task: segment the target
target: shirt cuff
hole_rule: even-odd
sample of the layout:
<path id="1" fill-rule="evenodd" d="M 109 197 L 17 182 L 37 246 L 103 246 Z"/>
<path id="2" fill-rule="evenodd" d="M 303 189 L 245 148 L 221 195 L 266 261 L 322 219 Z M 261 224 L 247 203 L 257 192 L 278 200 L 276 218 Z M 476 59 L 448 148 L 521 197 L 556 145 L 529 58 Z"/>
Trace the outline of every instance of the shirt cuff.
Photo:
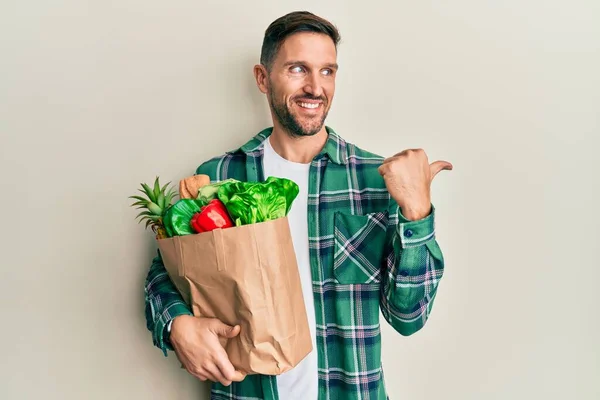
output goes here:
<path id="1" fill-rule="evenodd" d="M 413 221 L 408 220 L 401 212 L 400 207 L 398 210 L 398 215 L 399 223 L 398 221 L 397 231 L 400 238 L 402 248 L 415 247 L 422 245 L 428 241 L 435 238 L 435 223 L 434 219 L 435 215 L 435 209 L 432 203 L 431 207 L 431 211 L 429 215 L 419 220 Z"/>
<path id="2" fill-rule="evenodd" d="M 174 304 L 167 308 L 159 318 L 156 324 L 156 342 L 159 348 L 161 348 L 165 356 L 167 356 L 167 350 L 173 351 L 174 349 L 169 339 L 170 335 L 166 330 L 175 317 L 182 315 L 193 315 L 185 304 Z"/>

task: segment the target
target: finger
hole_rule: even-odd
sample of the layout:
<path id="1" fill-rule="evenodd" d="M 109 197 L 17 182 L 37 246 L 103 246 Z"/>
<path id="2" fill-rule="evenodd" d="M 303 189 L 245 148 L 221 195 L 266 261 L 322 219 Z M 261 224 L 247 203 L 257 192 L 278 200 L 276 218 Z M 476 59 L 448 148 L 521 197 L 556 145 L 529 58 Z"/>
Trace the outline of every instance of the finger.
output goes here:
<path id="1" fill-rule="evenodd" d="M 219 382 L 225 386 L 231 385 L 231 381 L 227 380 L 223 375 L 215 363 L 211 363 L 204 367 L 210 375 L 211 374 L 214 378 L 214 382 Z"/>
<path id="2" fill-rule="evenodd" d="M 224 336 L 228 338 L 232 338 L 236 336 L 240 333 L 241 327 L 238 325 L 236 325 L 230 329 Z"/>
<path id="3" fill-rule="evenodd" d="M 406 149 L 402 151 L 384 159 L 382 163 L 382 165 L 392 162 L 398 159 L 399 158 L 403 157 L 412 152 L 417 152 L 424 151 L 421 149 Z"/>
<path id="4" fill-rule="evenodd" d="M 231 365 L 230 363 L 228 367 L 227 364 L 219 365 L 218 363 L 217 367 L 218 367 L 222 377 L 221 383 L 226 386 L 230 384 L 231 384 L 231 382 L 235 380 L 239 382 L 239 377 L 236 373 L 235 369 Z"/>
<path id="5" fill-rule="evenodd" d="M 245 379 L 247 374 L 241 371 L 237 370 L 235 370 L 233 378 L 231 380 L 236 382 L 240 382 L 244 380 Z"/>
<path id="6" fill-rule="evenodd" d="M 224 378 L 230 381 L 234 381 L 239 382 L 243 380 L 246 375 L 240 371 L 236 370 L 230 361 L 225 350 L 219 356 L 216 361 L 216 365 L 217 365 Z"/>
<path id="7" fill-rule="evenodd" d="M 206 381 L 208 379 L 210 380 L 212 377 L 204 368 L 200 367 L 195 367 L 191 369 L 187 369 L 188 372 L 202 381 Z"/>
<path id="8" fill-rule="evenodd" d="M 394 156 L 392 158 L 404 155 L 408 153 L 409 152 L 413 151 L 417 151 L 419 149 L 406 149 L 398 153 L 394 154 Z"/>
<path id="9" fill-rule="evenodd" d="M 378 167 L 378 171 L 381 176 L 384 176 L 389 170 L 389 166 L 385 163 Z"/>
<path id="10" fill-rule="evenodd" d="M 232 379 L 235 371 L 233 366 L 230 361 L 226 352 L 221 349 L 218 354 L 215 360 L 215 363 L 219 369 L 222 375 L 228 380 Z"/>
<path id="11" fill-rule="evenodd" d="M 239 332 L 239 326 L 231 326 L 224 323 L 217 319 L 213 319 L 212 324 L 212 331 L 218 335 L 220 336 L 229 337 L 227 338 L 232 337 L 238 334 Z M 229 336 L 233 334 L 231 333 L 235 333 L 235 335 L 231 336 Z"/>
<path id="12" fill-rule="evenodd" d="M 216 382 L 218 381 L 216 377 L 212 374 L 208 372 L 204 372 L 206 373 L 196 375 L 198 378 L 202 380 L 201 376 L 202 377 L 204 378 L 204 381 L 208 380 L 209 381 Z"/>
<path id="13" fill-rule="evenodd" d="M 242 329 L 237 325 L 223 335 L 218 335 L 219 342 L 223 348 L 225 348 L 227 344 L 228 340 L 236 336 L 240 333 L 240 329 Z"/>
<path id="14" fill-rule="evenodd" d="M 442 170 L 452 170 L 453 168 L 452 164 L 448 162 L 444 161 L 436 161 L 430 164 L 431 178 L 432 179 Z"/>
<path id="15" fill-rule="evenodd" d="M 382 165 L 384 165 L 393 161 L 397 159 L 399 155 L 403 154 L 401 153 L 400 153 L 393 156 L 385 158 L 382 162 Z"/>

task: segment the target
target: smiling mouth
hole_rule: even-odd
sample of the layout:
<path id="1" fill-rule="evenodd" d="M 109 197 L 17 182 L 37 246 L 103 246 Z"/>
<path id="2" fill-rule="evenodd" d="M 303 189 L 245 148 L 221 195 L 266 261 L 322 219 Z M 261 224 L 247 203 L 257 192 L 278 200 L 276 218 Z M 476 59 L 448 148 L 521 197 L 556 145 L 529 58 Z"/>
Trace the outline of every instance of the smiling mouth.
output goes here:
<path id="1" fill-rule="evenodd" d="M 301 101 L 297 101 L 296 104 L 303 109 L 310 110 L 316 110 L 322 107 L 323 102 L 311 102 Z"/>

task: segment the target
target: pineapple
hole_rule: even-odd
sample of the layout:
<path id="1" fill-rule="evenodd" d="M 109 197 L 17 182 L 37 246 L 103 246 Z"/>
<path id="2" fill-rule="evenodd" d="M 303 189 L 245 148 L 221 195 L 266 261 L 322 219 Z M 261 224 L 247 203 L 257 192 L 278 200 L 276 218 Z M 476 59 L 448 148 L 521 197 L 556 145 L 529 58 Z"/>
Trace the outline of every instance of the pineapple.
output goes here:
<path id="1" fill-rule="evenodd" d="M 171 187 L 167 192 L 168 183 L 161 188 L 159 182 L 159 178 L 156 177 L 153 188 L 144 183 L 141 184 L 143 189 L 137 189 L 148 197 L 137 196 L 129 196 L 137 201 L 130 206 L 137 206 L 136 208 L 145 210 L 139 213 L 136 218 L 142 217 L 139 222 L 146 221 L 146 230 L 150 225 L 157 239 L 168 238 L 163 223 L 163 218 L 167 209 L 171 206 L 171 202 L 176 194 Z"/>

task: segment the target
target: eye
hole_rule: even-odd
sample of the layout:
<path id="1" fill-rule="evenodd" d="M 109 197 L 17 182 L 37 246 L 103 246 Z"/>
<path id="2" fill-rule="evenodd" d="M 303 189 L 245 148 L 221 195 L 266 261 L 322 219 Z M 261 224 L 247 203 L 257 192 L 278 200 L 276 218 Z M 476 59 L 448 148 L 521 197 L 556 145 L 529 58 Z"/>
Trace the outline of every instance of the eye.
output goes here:
<path id="1" fill-rule="evenodd" d="M 290 71 L 294 73 L 300 73 L 304 71 L 302 70 L 304 70 L 302 66 L 294 66 L 290 68 Z"/>
<path id="2" fill-rule="evenodd" d="M 333 70 L 328 68 L 326 70 L 325 68 L 322 72 L 323 75 L 327 75 L 328 76 L 333 74 Z"/>

